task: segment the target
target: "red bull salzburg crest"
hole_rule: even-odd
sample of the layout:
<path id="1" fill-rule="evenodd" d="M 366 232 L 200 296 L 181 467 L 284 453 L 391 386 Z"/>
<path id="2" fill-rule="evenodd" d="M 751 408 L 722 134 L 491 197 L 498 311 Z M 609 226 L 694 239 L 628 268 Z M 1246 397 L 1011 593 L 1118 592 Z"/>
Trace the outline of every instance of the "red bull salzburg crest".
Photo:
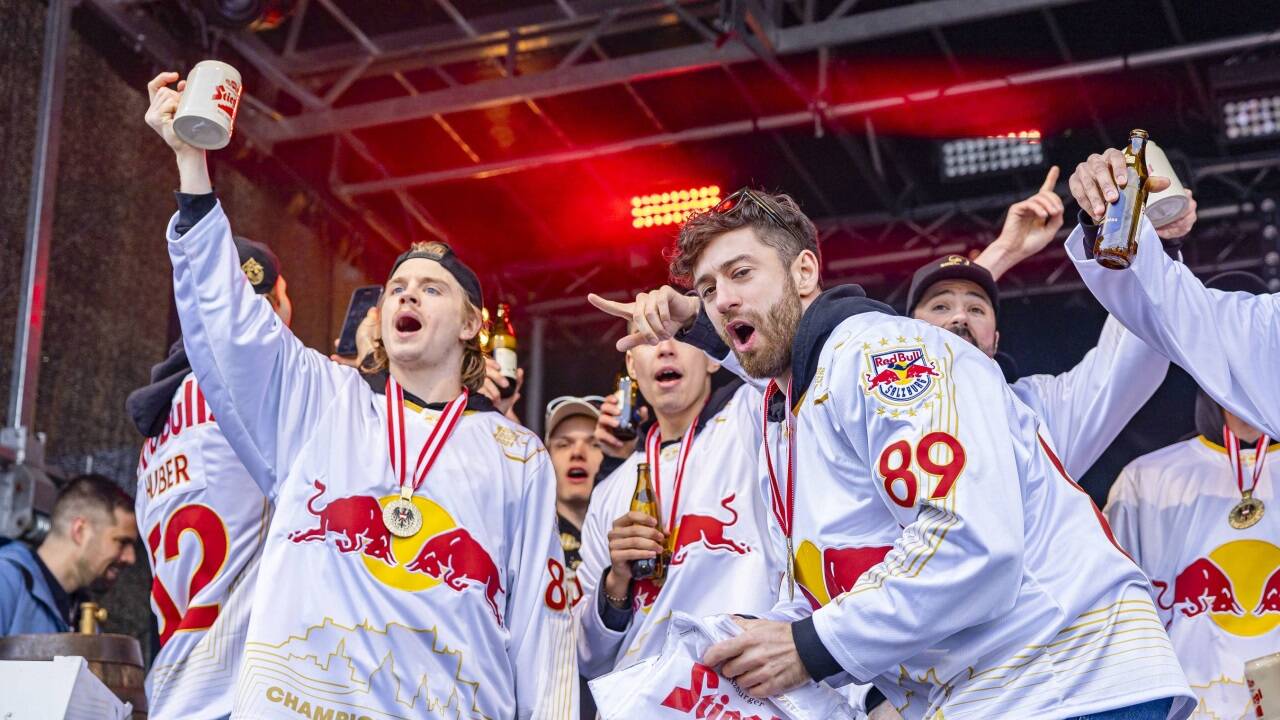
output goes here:
<path id="1" fill-rule="evenodd" d="M 922 347 L 907 347 L 867 353 L 869 370 L 864 376 L 864 392 L 877 396 L 883 402 L 899 405 L 909 404 L 920 398 L 933 388 L 935 379 L 940 378 L 941 374 L 936 368 L 936 362 L 930 361 Z"/>

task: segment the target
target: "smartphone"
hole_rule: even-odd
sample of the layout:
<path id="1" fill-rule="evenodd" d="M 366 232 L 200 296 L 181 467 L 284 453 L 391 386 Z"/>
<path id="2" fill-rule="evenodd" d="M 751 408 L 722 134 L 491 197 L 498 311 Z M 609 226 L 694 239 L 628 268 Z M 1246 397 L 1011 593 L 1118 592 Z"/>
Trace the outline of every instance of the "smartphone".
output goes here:
<path id="1" fill-rule="evenodd" d="M 355 357 L 357 353 L 356 335 L 358 327 L 365 317 L 369 310 L 377 305 L 381 295 L 382 287 L 377 285 L 358 287 L 353 292 L 347 310 L 336 351 L 338 355 L 346 357 Z"/>

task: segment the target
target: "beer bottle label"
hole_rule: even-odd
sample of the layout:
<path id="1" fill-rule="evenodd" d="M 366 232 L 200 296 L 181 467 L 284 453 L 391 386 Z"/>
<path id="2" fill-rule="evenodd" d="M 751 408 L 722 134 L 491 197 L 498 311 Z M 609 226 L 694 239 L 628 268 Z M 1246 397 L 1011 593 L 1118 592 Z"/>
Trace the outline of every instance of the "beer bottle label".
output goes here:
<path id="1" fill-rule="evenodd" d="M 499 366 L 501 374 L 509 378 L 516 378 L 518 364 L 516 351 L 509 348 L 495 348 L 493 352 L 493 357 Z"/>

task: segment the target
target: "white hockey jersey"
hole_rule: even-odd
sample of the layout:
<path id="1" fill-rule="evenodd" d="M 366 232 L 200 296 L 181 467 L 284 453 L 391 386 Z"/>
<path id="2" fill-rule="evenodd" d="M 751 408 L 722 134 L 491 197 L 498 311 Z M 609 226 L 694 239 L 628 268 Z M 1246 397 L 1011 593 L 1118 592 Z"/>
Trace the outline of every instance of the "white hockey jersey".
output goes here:
<path id="1" fill-rule="evenodd" d="M 769 511 L 757 479 L 756 455 L 760 445 L 761 393 L 749 384 L 741 384 L 719 409 L 710 403 L 698 420 L 681 487 L 671 563 L 661 589 L 648 580 L 634 583 L 632 620 L 623 632 L 608 628 L 600 617 L 600 581 L 609 564 L 608 534 L 615 520 L 629 511 L 638 465 L 646 456 L 643 449 L 633 454 L 594 491 L 583 528 L 582 563 L 577 574 L 587 598 L 574 609 L 579 625 L 579 661 L 583 674 L 591 679 L 659 653 L 666 641 L 669 621 L 675 611 L 699 617 L 723 613 L 762 614 L 775 604 L 785 568 L 785 549 L 770 539 Z M 679 441 L 661 448 L 655 478 L 665 526 L 676 495 L 674 489 Z"/>
<path id="2" fill-rule="evenodd" d="M 1257 525 L 1237 530 L 1228 523 L 1228 515 L 1242 498 L 1226 449 L 1200 435 L 1136 459 L 1123 470 L 1111 490 L 1106 512 L 1118 539 L 1152 580 L 1157 606 L 1190 684 L 1200 698 L 1193 718 L 1243 720 L 1254 716 L 1244 677 L 1244 664 L 1251 659 L 1280 651 L 1280 518 L 1280 497 L 1275 490 L 1280 478 L 1280 447 L 1273 445 L 1253 495 L 1267 507 Z M 1246 484 L 1252 476 L 1254 452 L 1241 451 Z"/>
<path id="3" fill-rule="evenodd" d="M 1116 544 L 1100 511 L 1067 474 L 1040 419 L 1015 396 L 991 360 L 958 336 L 923 322 L 874 312 L 849 315 L 817 306 L 838 303 L 843 288 L 833 288 L 807 310 L 796 337 L 818 337 L 815 318 L 837 316 L 824 342 L 793 357 L 794 389 L 794 554 L 797 602 L 779 604 L 771 616 L 797 618 L 809 615 L 822 644 L 853 681 L 873 682 L 905 718 L 1065 718 L 1172 697 L 1171 718 L 1187 717 L 1193 698 L 1153 604 L 1145 576 Z M 768 441 L 784 494 L 789 433 L 781 422 L 769 424 Z M 762 483 L 768 483 L 767 460 L 761 452 Z"/>
<path id="4" fill-rule="evenodd" d="M 1153 348 L 1188 371 L 1204 391 L 1239 418 L 1275 437 L 1280 437 L 1280 296 L 1218 291 L 1206 288 L 1186 266 L 1167 257 L 1151 223 L 1142 217 L 1137 256 L 1130 268 L 1122 271 L 1106 269 L 1084 255 L 1083 229 L 1079 227 L 1066 239 L 1065 250 L 1091 292 L 1118 320 Z"/>
<path id="5" fill-rule="evenodd" d="M 237 264 L 230 227 L 219 204 L 181 238 L 168 229 L 177 303 L 188 355 L 226 437 L 255 478 L 279 478 L 264 490 L 277 507 L 266 538 L 235 702 L 234 717 L 463 718 L 575 718 L 578 680 L 554 502 L 555 480 L 545 449 L 534 435 L 495 412 L 467 412 L 458 423 L 413 500 L 423 517 L 423 529 L 409 538 L 392 537 L 382 522 L 382 507 L 399 496 L 389 464 L 386 406 L 357 373 L 305 348 L 251 290 Z M 441 413 L 407 404 L 406 447 L 420 448 Z"/>
<path id="6" fill-rule="evenodd" d="M 271 514 L 270 503 L 242 465 L 221 432 L 193 374 L 188 374 L 174 393 L 168 419 L 161 434 L 144 442 L 137 471 L 136 516 L 152 570 L 151 606 L 157 621 L 161 645 L 145 683 L 152 720 L 224 718 L 231 713 L 234 687 L 243 652 L 261 552 Z"/>

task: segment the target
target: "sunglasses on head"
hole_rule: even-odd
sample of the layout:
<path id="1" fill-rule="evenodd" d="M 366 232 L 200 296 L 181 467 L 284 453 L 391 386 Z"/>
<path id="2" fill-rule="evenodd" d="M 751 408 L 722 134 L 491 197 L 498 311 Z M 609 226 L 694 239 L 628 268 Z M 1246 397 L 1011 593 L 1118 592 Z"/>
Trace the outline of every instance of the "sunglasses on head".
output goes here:
<path id="1" fill-rule="evenodd" d="M 730 214 L 742 208 L 745 203 L 752 203 L 757 207 L 776 225 L 792 236 L 803 248 L 809 244 L 789 225 L 782 218 L 771 206 L 769 201 L 748 187 L 744 187 L 727 196 L 711 209 L 712 213 L 724 215 Z"/>

